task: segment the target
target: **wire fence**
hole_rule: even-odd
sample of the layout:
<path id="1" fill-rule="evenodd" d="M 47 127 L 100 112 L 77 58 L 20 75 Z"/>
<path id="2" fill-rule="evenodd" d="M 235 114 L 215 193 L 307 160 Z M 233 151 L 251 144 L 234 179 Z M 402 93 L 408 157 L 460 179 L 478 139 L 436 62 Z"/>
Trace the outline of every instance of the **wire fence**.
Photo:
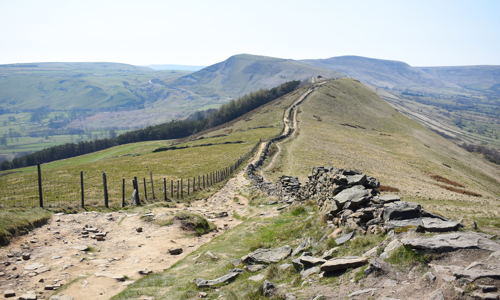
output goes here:
<path id="1" fill-rule="evenodd" d="M 37 166 L 38 172 L 32 172 L 19 175 L 18 184 L 11 181 L 7 182 L 0 179 L 0 208 L 12 208 L 41 207 L 49 209 L 67 207 L 123 207 L 134 202 L 137 204 L 161 201 L 175 201 L 187 198 L 205 189 L 228 179 L 258 148 L 261 142 L 260 140 L 253 148 L 234 163 L 215 171 L 187 178 L 180 178 L 175 180 L 164 178 L 155 178 L 151 171 L 148 178 L 123 178 L 117 175 L 102 173 L 102 180 L 99 173 L 93 172 L 69 175 L 55 172 L 43 173 L 39 163 Z M 132 200 L 133 190 L 137 190 L 136 197 Z"/>

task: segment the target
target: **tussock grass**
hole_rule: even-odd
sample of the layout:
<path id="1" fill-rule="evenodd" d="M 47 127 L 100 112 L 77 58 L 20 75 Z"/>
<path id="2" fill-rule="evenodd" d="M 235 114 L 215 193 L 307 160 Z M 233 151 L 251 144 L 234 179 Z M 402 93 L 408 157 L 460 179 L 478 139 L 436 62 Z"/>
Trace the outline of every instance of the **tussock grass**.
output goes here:
<path id="1" fill-rule="evenodd" d="M 216 225 L 208 221 L 203 217 L 199 215 L 192 213 L 184 211 L 180 211 L 175 214 L 173 219 L 180 221 L 182 230 L 194 232 L 196 235 L 200 236 L 216 229 Z"/>
<path id="2" fill-rule="evenodd" d="M 427 254 L 416 253 L 411 247 L 407 246 L 401 246 L 392 253 L 386 261 L 402 269 L 411 266 L 417 266 L 422 269 L 426 268 L 428 263 L 430 262 L 430 256 L 426 255 Z"/>

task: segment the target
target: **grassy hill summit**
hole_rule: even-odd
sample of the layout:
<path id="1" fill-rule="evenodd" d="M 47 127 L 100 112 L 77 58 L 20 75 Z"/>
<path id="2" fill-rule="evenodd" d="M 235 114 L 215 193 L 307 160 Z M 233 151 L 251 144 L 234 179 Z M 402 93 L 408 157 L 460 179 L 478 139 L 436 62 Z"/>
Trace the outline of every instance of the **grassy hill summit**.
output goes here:
<path id="1" fill-rule="evenodd" d="M 241 54 L 233 56 L 222 62 L 212 65 L 194 73 L 184 76 L 172 82 L 171 86 L 185 86 L 195 90 L 204 89 L 213 90 L 233 97 L 255 91 L 261 88 L 272 88 L 284 82 L 292 80 L 306 80 L 312 77 L 321 76 L 325 78 L 334 78 L 345 77 L 341 73 L 323 68 L 311 66 L 294 60 L 254 55 L 246 54 Z"/>

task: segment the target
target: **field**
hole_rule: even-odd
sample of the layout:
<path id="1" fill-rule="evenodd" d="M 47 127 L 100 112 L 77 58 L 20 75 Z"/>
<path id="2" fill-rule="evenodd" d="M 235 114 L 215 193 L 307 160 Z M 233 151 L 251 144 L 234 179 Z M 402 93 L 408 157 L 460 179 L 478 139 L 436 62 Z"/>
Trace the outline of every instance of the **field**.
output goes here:
<path id="1" fill-rule="evenodd" d="M 125 178 L 126 199 L 130 199 L 132 194 L 131 180 L 136 176 L 139 180 L 139 189 L 144 200 L 143 179 L 146 177 L 149 201 L 152 198 L 150 176 L 151 171 L 157 199 L 163 197 L 164 180 L 167 180 L 167 190 L 170 198 L 171 183 L 174 179 L 174 189 L 177 190 L 177 180 L 183 179 L 185 194 L 188 179 L 198 178 L 231 165 L 253 148 L 260 139 L 265 139 L 275 136 L 281 132 L 283 111 L 300 95 L 300 90 L 271 102 L 239 118 L 228 125 L 224 125 L 209 131 L 200 133 L 184 141 L 155 141 L 123 145 L 86 155 L 41 165 L 43 182 L 44 199 L 48 206 L 57 207 L 66 205 L 75 206 L 79 205 L 81 197 L 80 174 L 83 170 L 86 203 L 103 205 L 103 173 L 106 173 L 110 204 L 115 207 L 120 205 L 122 197 L 122 182 Z M 33 206 L 38 204 L 37 176 L 36 167 L 1 172 L 2 206 Z M 155 149 L 173 145 L 179 148 L 188 146 L 188 148 L 152 153 Z M 214 144 L 209 146 L 192 147 L 205 144 Z M 231 144 L 223 144 L 227 142 L 234 142 Z"/>

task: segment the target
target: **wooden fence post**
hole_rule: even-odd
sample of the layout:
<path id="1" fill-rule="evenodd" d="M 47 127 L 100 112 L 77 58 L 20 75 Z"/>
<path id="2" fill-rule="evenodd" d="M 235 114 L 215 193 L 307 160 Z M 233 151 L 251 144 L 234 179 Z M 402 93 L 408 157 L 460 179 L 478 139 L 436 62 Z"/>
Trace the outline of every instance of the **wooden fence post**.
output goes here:
<path id="1" fill-rule="evenodd" d="M 108 198 L 107 183 L 106 175 L 107 174 L 103 173 L 103 185 L 104 195 L 104 199 L 105 207 L 108 208 L 109 208 L 108 202 Z"/>
<path id="2" fill-rule="evenodd" d="M 125 207 L 125 180 L 123 177 L 122 182 L 123 180 L 122 185 L 122 204 L 121 206 L 122 208 Z"/>
<path id="3" fill-rule="evenodd" d="M 84 176 L 83 171 L 80 172 L 81 184 L 81 207 L 84 208 Z"/>
<path id="4" fill-rule="evenodd" d="M 134 177 L 134 188 L 136 191 L 136 205 L 141 205 L 139 194 L 138 184 L 138 180 L 137 177 Z"/>
<path id="5" fill-rule="evenodd" d="M 201 181 L 201 176 L 198 176 L 198 188 L 200 191 L 200 186 L 201 184 L 200 179 Z"/>
<path id="6" fill-rule="evenodd" d="M 147 201 L 148 200 L 147 195 L 147 191 L 146 180 L 144 177 L 144 186 L 145 192 L 144 190 L 145 194 L 145 200 Z"/>
<path id="7" fill-rule="evenodd" d="M 187 193 L 188 197 L 190 194 L 190 178 L 188 178 Z"/>
<path id="8" fill-rule="evenodd" d="M 171 199 L 175 198 L 174 197 L 173 190 L 173 180 L 171 180 Z"/>
<path id="9" fill-rule="evenodd" d="M 193 177 L 193 194 L 194 194 L 196 186 L 196 177 Z"/>
<path id="10" fill-rule="evenodd" d="M 150 171 L 151 186 L 152 190 L 152 197 L 153 201 L 155 199 L 154 188 L 153 180 L 152 171 Z"/>
<path id="11" fill-rule="evenodd" d="M 179 191 L 180 193 L 179 189 L 180 185 L 179 184 L 179 180 L 177 180 L 177 199 L 179 199 Z"/>
<path id="12" fill-rule="evenodd" d="M 205 189 L 205 175 L 203 175 L 203 189 Z"/>
<path id="13" fill-rule="evenodd" d="M 43 207 L 43 200 L 42 185 L 41 168 L 40 163 L 37 163 L 38 177 L 39 195 L 39 205 L 42 209 Z"/>
<path id="14" fill-rule="evenodd" d="M 164 201 L 167 201 L 167 189 L 166 191 L 167 186 L 166 182 L 166 178 L 164 178 Z"/>
<path id="15" fill-rule="evenodd" d="M 181 199 L 183 199 L 183 180 L 181 177 L 181 183 L 180 181 L 181 187 L 180 185 L 181 192 L 180 190 L 181 194 Z"/>

